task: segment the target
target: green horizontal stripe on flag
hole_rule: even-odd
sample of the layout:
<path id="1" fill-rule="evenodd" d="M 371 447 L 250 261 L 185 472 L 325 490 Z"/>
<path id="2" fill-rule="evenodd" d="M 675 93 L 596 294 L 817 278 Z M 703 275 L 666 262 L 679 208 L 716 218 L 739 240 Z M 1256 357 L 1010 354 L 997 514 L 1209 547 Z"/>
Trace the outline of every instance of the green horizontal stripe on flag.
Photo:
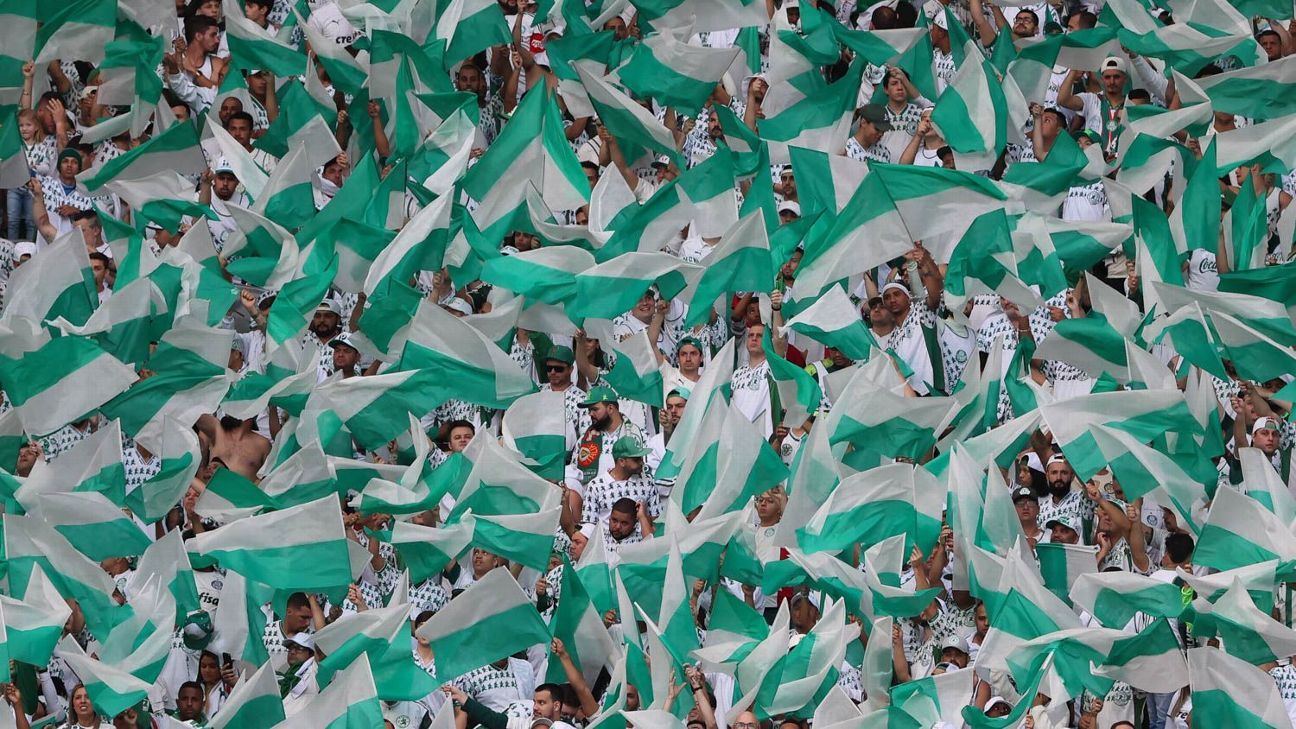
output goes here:
<path id="1" fill-rule="evenodd" d="M 516 530 L 497 524 L 486 519 L 477 519 L 474 524 L 473 537 L 473 544 L 513 561 L 542 571 L 548 568 L 550 555 L 553 549 L 554 535 L 550 533 L 533 533 L 522 530 Z"/>
<path id="2" fill-rule="evenodd" d="M 618 69 L 619 77 L 623 83 L 641 97 L 653 97 L 663 105 L 672 107 L 684 113 L 692 113 L 702 106 L 715 90 L 716 80 L 696 79 L 680 73 L 658 59 L 649 46 L 641 43 L 636 48 L 625 65 Z"/>
<path id="3" fill-rule="evenodd" d="M 343 538 L 321 543 L 275 547 L 263 547 L 245 550 L 224 549 L 209 551 L 204 555 L 215 560 L 224 568 L 234 570 L 249 580 L 281 589 L 303 590 L 333 588 L 351 583 L 347 543 Z"/>
<path id="4" fill-rule="evenodd" d="M 230 719 L 224 725 L 228 727 L 237 727 L 241 729 L 268 729 L 283 720 L 283 712 L 282 699 L 277 695 L 261 695 L 250 699 L 234 710 L 231 717 L 221 717 Z"/>
<path id="5" fill-rule="evenodd" d="M 874 610 L 880 615 L 887 615 L 899 618 L 908 618 L 921 614 L 941 592 L 941 588 L 931 588 L 908 595 L 900 596 L 884 596 L 880 594 L 874 594 L 873 600 Z"/>
<path id="6" fill-rule="evenodd" d="M 865 425 L 849 417 L 843 417 L 837 429 L 830 437 L 831 444 L 848 442 L 860 449 L 874 452 L 891 457 L 903 456 L 917 460 L 923 457 L 935 444 L 935 435 L 930 428 L 924 428 L 900 418 L 896 418 L 874 425 Z"/>
<path id="7" fill-rule="evenodd" d="M 709 445 L 698 460 L 687 480 L 682 483 L 676 481 L 675 488 L 682 488 L 682 506 L 684 513 L 690 513 L 695 509 L 703 505 L 711 496 L 717 484 L 719 452 L 719 441 Z"/>
<path id="8" fill-rule="evenodd" d="M 19 629 L 10 624 L 6 626 L 9 656 L 13 659 L 25 663 L 40 666 L 48 663 L 55 647 L 63 633 L 63 624 L 44 626 L 29 629 Z"/>
<path id="9" fill-rule="evenodd" d="M 1280 558 L 1280 555 L 1273 553 L 1253 542 L 1218 525 L 1207 522 L 1202 528 L 1194 554 L 1194 562 L 1223 571 Z"/>
<path id="10" fill-rule="evenodd" d="M 95 681 L 93 677 L 86 676 L 83 681 L 92 704 L 99 712 L 107 716 L 114 716 L 137 704 L 147 696 L 147 691 L 143 690 L 130 691 L 124 694 L 118 693 L 105 683 Z"/>
<path id="11" fill-rule="evenodd" d="M 347 420 L 346 424 L 360 444 L 367 448 L 379 448 L 409 428 L 408 414 L 412 412 L 426 413 L 437 408 L 452 396 L 448 388 L 452 385 L 444 379 L 444 373 L 420 370 L 411 377 L 385 391 Z"/>
<path id="12" fill-rule="evenodd" d="M 561 478 L 565 466 L 566 450 L 566 439 L 564 435 L 541 434 L 537 435 L 515 437 L 514 442 L 518 450 L 526 457 L 536 461 L 536 465 L 527 465 L 533 472 L 549 481 Z"/>
<path id="13" fill-rule="evenodd" d="M 861 505 L 846 512 L 830 514 L 818 533 L 811 533 L 805 528 L 798 529 L 799 543 L 806 552 L 831 551 L 840 551 L 858 542 L 867 547 L 895 535 L 913 536 L 915 507 L 911 503 L 897 500 L 882 500 Z"/>
<path id="14" fill-rule="evenodd" d="M 323 729 L 368 729 L 382 726 L 384 717 L 376 697 L 372 697 L 347 706 L 344 713 L 327 724 Z"/>
<path id="15" fill-rule="evenodd" d="M 410 370 L 415 369 L 428 370 L 438 375 L 439 388 L 445 392 L 447 400 L 451 395 L 456 399 L 491 408 L 506 408 L 515 398 L 501 398 L 498 393 L 496 372 L 471 365 L 450 353 L 440 352 L 411 341 L 406 344 L 397 370 Z"/>
<path id="16" fill-rule="evenodd" d="M 433 650 L 438 657 L 437 664 L 438 680 L 452 680 L 486 663 L 510 655 L 525 646 L 548 642 L 548 630 L 533 606 L 525 603 L 491 615 L 432 641 Z"/>
<path id="17" fill-rule="evenodd" d="M 4 381 L 6 394 L 13 406 L 21 406 L 33 397 L 57 386 L 66 374 L 86 366 L 106 354 L 89 340 L 78 337 L 60 337 L 51 341 L 39 349 L 25 353 L 18 360 L 0 356 L 0 378 Z"/>
<path id="18" fill-rule="evenodd" d="M 226 36 L 232 65 L 236 70 L 251 69 L 264 69 L 273 72 L 275 76 L 284 77 L 300 75 L 304 73 L 306 68 L 306 55 L 273 41 L 270 37 L 259 39 L 243 38 L 235 32 L 228 32 Z"/>
<path id="19" fill-rule="evenodd" d="M 417 584 L 442 571 L 453 560 L 460 555 L 448 555 L 431 542 L 404 542 L 393 544 L 403 564 L 410 572 L 410 579 L 412 583 Z"/>
<path id="20" fill-rule="evenodd" d="M 55 530 L 61 534 L 80 552 L 95 561 L 102 561 L 114 557 L 133 557 L 142 555 L 151 543 L 148 538 L 133 521 L 123 516 L 123 518 L 92 524 L 65 524 L 53 526 Z"/>

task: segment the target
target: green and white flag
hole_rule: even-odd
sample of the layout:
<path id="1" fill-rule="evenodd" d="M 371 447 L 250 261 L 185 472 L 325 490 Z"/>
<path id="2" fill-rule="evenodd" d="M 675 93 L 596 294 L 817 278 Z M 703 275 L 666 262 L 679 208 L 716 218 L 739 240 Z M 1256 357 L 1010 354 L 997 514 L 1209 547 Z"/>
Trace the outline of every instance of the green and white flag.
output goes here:
<path id="1" fill-rule="evenodd" d="M 351 561 L 338 500 L 331 496 L 298 506 L 262 515 L 245 518 L 214 531 L 198 534 L 186 542 L 186 548 L 191 555 L 215 561 L 224 569 L 236 572 L 251 580 L 285 591 L 331 589 L 350 584 L 352 577 Z"/>
<path id="2" fill-rule="evenodd" d="M 22 187 L 31 176 L 25 152 L 25 147 L 19 132 L 16 116 L 0 119 L 0 184 L 10 189 Z M 0 55 L 0 68 L 6 60 Z M 3 98 L 4 90 L 0 88 L 0 98 Z"/>
<path id="3" fill-rule="evenodd" d="M 241 664 L 256 666 L 268 662 L 268 655 L 262 637 L 267 621 L 259 600 L 252 594 L 254 587 L 242 575 L 231 570 L 226 572 L 220 600 L 212 616 L 213 639 L 208 648 L 217 653 L 227 653 Z"/>
<path id="4" fill-rule="evenodd" d="M 667 31 L 648 35 L 636 48 L 626 63 L 617 70 L 623 84 L 640 97 L 652 97 L 659 103 L 687 115 L 695 115 L 712 94 L 726 71 L 732 66 L 740 51 L 739 47 L 725 48 L 706 48 L 681 41 L 674 33 Z"/>
<path id="5" fill-rule="evenodd" d="M 907 398 L 895 393 L 897 376 L 890 359 L 879 357 L 858 368 L 847 384 L 834 399 L 833 408 L 825 422 L 832 444 L 851 442 L 859 452 L 891 457 L 903 456 L 915 460 L 923 458 L 935 444 L 937 426 L 945 421 L 955 403 L 950 397 Z"/>
<path id="6" fill-rule="evenodd" d="M 47 577 L 43 568 L 37 563 L 32 568 L 27 581 L 26 590 L 22 597 L 0 596 L 0 609 L 2 609 L 8 658 L 33 665 L 47 665 L 63 632 L 64 624 L 72 612 L 66 601 Z"/>
<path id="7" fill-rule="evenodd" d="M 1096 559 L 1097 547 L 1086 545 L 1072 545 L 1057 543 L 1046 543 L 1035 546 L 1040 565 L 1040 572 L 1046 587 L 1063 601 L 1070 604 L 1069 594 L 1075 582 L 1083 576 L 1097 574 L 1097 564 Z"/>
<path id="8" fill-rule="evenodd" d="M 1126 682 L 1140 690 L 1157 693 L 1171 693 L 1183 687 L 1188 681 L 1187 665 L 1174 630 L 1165 618 L 1160 618 L 1136 635 L 1116 640 L 1112 645 L 1102 666 L 1092 666 L 1093 674 L 1109 679 Z"/>
<path id="9" fill-rule="evenodd" d="M 499 5 L 491 0 L 452 0 L 440 6 L 433 32 L 427 40 L 441 39 L 447 43 L 444 60 L 447 67 L 473 55 L 491 46 L 507 44 L 511 39 L 509 26 Z"/>
<path id="10" fill-rule="evenodd" d="M 429 641 L 438 658 L 437 665 L 438 680 L 449 681 L 477 668 L 537 644 L 548 645 L 550 633 L 531 601 L 523 592 L 507 569 L 497 568 L 475 583 L 419 628 L 417 635 Z"/>
<path id="11" fill-rule="evenodd" d="M 316 214 L 312 183 L 315 167 L 308 158 L 306 147 L 302 145 L 294 145 L 276 165 L 261 193 L 256 200 L 252 210 L 286 228 L 295 230 L 303 225 Z"/>
<path id="12" fill-rule="evenodd" d="M 285 719 L 283 706 L 275 673 L 270 662 L 266 661 L 249 676 L 245 675 L 241 677 L 222 705 L 222 710 L 210 720 L 208 726 L 212 729 L 223 729 L 228 726 L 240 729 L 269 729 Z"/>
<path id="13" fill-rule="evenodd" d="M 1173 584 L 1130 572 L 1120 571 L 1099 573 L 1095 571 L 1079 575 L 1072 584 L 1068 594 L 1074 605 L 1087 611 L 1106 627 L 1123 628 L 1137 613 L 1145 613 L 1150 616 L 1171 618 L 1178 617 L 1184 606 L 1180 589 Z"/>
<path id="14" fill-rule="evenodd" d="M 114 716 L 144 700 L 151 689 L 150 683 L 140 679 L 120 667 L 96 660 L 88 656 L 72 636 L 66 636 L 58 645 L 56 653 L 76 674 L 86 688 L 90 700 L 97 711 L 104 715 Z"/>
<path id="15" fill-rule="evenodd" d="M 46 320 L 62 318 L 74 325 L 84 324 L 98 305 L 96 289 L 84 240 L 78 232 L 73 231 L 56 239 L 42 252 L 11 272 L 7 285 L 3 313 L 0 317 L 0 325 L 21 326 L 16 319 L 28 319 L 31 327 L 41 326 Z M 38 347 L 41 342 L 33 341 L 22 345 L 24 351 Z M 13 349 L 11 344 L 5 348 L 6 354 Z"/>
<path id="16" fill-rule="evenodd" d="M 862 607 L 864 614 L 872 619 L 882 615 L 900 618 L 908 618 L 921 614 L 939 593 L 939 588 L 930 588 L 920 591 L 902 588 L 900 576 L 907 560 L 904 552 L 905 540 L 904 535 L 895 535 L 879 542 L 864 552 L 863 559 L 866 568 L 864 575 L 868 590 L 865 594 Z"/>
<path id="17" fill-rule="evenodd" d="M 359 658 L 367 657 L 375 677 L 379 697 L 387 701 L 420 699 L 437 688 L 435 680 L 414 663 L 409 647 L 410 605 L 406 602 L 384 607 L 378 607 L 342 617 L 314 635 L 316 646 L 325 653 L 325 659 L 318 664 L 319 683 L 328 685 L 336 672 L 350 665 Z"/>
<path id="18" fill-rule="evenodd" d="M 1291 725 L 1283 700 L 1272 677 L 1266 672 L 1218 648 L 1204 647 L 1187 650 L 1188 671 L 1192 693 L 1194 715 L 1210 717 L 1221 725 L 1243 729 L 1284 729 Z"/>
<path id="19" fill-rule="evenodd" d="M 602 613 L 595 604 L 585 586 L 583 574 L 566 561 L 563 565 L 561 586 L 558 592 L 561 596 L 550 623 L 554 637 L 563 641 L 566 650 L 573 662 L 589 680 L 597 677 L 604 668 L 613 668 L 618 651 L 617 647 L 602 620 Z M 561 665 L 551 659 L 547 679 L 565 680 Z M 586 548 L 596 546 L 591 541 Z"/>
<path id="20" fill-rule="evenodd" d="M 940 96 L 931 115 L 932 122 L 939 127 L 948 145 L 953 149 L 959 168 L 973 171 L 990 168 L 1007 143 L 1010 123 L 1007 102 L 993 66 L 969 42 L 965 60 L 955 72 L 944 92 Z"/>
<path id="21" fill-rule="evenodd" d="M 1280 573 L 1289 573 L 1296 564 L 1296 539 L 1288 525 L 1267 509 L 1261 503 L 1230 488 L 1219 488 L 1211 501 L 1209 513 L 1200 533 L 1194 555 L 1195 563 L 1221 570 L 1227 570 L 1277 559 L 1281 562 Z"/>
<path id="22" fill-rule="evenodd" d="M 36 508 L 39 497 L 44 494 L 76 492 L 103 492 L 119 509 L 123 501 L 125 474 L 122 457 L 120 423 L 113 420 L 71 447 L 52 462 L 38 460 L 25 482 L 15 494 L 16 499 L 30 510 Z"/>
<path id="23" fill-rule="evenodd" d="M 100 165 L 78 174 L 78 182 L 91 192 L 95 192 L 112 180 L 139 180 L 170 169 L 184 175 L 199 175 L 208 167 L 200 146 L 197 128 L 194 124 L 176 124 L 137 147 Z"/>
<path id="24" fill-rule="evenodd" d="M 611 84 L 603 76 L 588 71 L 578 65 L 577 72 L 601 123 L 617 140 L 627 162 L 632 164 L 646 152 L 665 155 L 682 162 L 672 133 L 658 121 L 654 115 Z"/>
<path id="25" fill-rule="evenodd" d="M 37 9 L 34 0 L 6 0 L 0 3 L 0 106 L 17 105 L 21 99 L 21 91 L 24 84 L 23 66 L 28 60 L 33 58 L 37 28 Z M 4 133 L 14 135 L 13 139 L 21 139 L 16 136 L 17 129 L 15 123 L 12 130 Z M 26 156 L 19 154 L 24 164 Z"/>
<path id="26" fill-rule="evenodd" d="M 803 219 L 819 212 L 826 212 L 837 215 L 842 213 L 869 172 L 869 164 L 843 155 L 791 146 L 789 150 L 790 161 L 798 177 L 798 194 Z"/>
<path id="27" fill-rule="evenodd" d="M 577 294 L 568 306 L 568 314 L 575 320 L 590 318 L 612 319 L 631 310 L 653 285 L 662 299 L 673 298 L 700 277 L 704 269 L 697 265 L 684 262 L 677 257 L 663 252 L 630 252 L 594 266 L 576 276 Z"/>
<path id="28" fill-rule="evenodd" d="M 900 463 L 881 466 L 846 476 L 805 526 L 797 530 L 800 546 L 807 551 L 840 551 L 856 543 L 869 547 L 890 536 L 903 535 L 914 544 L 934 543 L 934 539 L 925 539 L 932 525 L 924 523 L 928 517 L 919 514 L 915 503 L 913 467 Z"/>
<path id="29" fill-rule="evenodd" d="M 802 334 L 825 346 L 837 349 L 847 357 L 858 362 L 868 360 L 874 348 L 880 348 L 871 330 L 855 312 L 855 306 L 840 286 L 832 286 L 819 296 L 808 306 L 787 322 L 780 330 L 780 334 L 786 338 L 788 329 Z"/>
<path id="30" fill-rule="evenodd" d="M 705 259 L 706 267 L 694 286 L 688 313 L 684 323 L 687 328 L 706 322 L 711 315 L 724 316 L 729 307 L 728 295 L 738 292 L 765 292 L 772 284 L 774 266 L 771 259 L 768 237 L 763 217 L 758 213 L 751 213 L 740 219 L 724 234 Z M 717 298 L 723 304 L 716 309 Z"/>
<path id="31" fill-rule="evenodd" d="M 531 302 L 539 302 L 556 305 L 572 300 L 577 291 L 576 280 L 577 275 L 595 266 L 594 257 L 587 251 L 572 245 L 558 245 L 539 248 L 493 259 L 484 264 L 481 276 L 483 281 L 507 289 Z"/>
<path id="32" fill-rule="evenodd" d="M 125 505 L 137 517 L 147 523 L 155 522 L 163 518 L 182 498 L 201 465 L 201 448 L 196 434 L 191 427 L 185 427 L 182 422 L 164 417 L 164 426 L 160 438 L 160 446 L 154 455 L 160 460 L 159 470 L 135 489 L 126 494 Z M 147 443 L 156 447 L 157 443 Z"/>
<path id="33" fill-rule="evenodd" d="M 1203 637 L 1218 636 L 1229 654 L 1255 665 L 1272 662 L 1296 653 L 1296 631 L 1275 620 L 1256 606 L 1240 580 L 1235 580 L 1232 586 L 1209 609 L 1199 608 L 1197 618 L 1193 623 L 1194 634 Z"/>
<path id="34" fill-rule="evenodd" d="M 1200 426 L 1192 418 L 1182 394 L 1177 391 L 1143 390 L 1091 394 L 1054 403 L 1042 404 L 1040 410 L 1045 422 L 1079 478 L 1088 480 L 1107 463 L 1092 433 L 1093 426 L 1102 425 L 1128 433 L 1141 442 L 1148 442 L 1169 430 L 1181 430 L 1191 433 L 1200 432 Z"/>
<path id="35" fill-rule="evenodd" d="M 306 55 L 278 39 L 267 29 L 263 29 L 245 16 L 237 0 L 223 0 L 226 37 L 229 46 L 231 69 L 236 72 L 244 70 L 267 70 L 279 77 L 298 76 L 306 71 Z"/>
<path id="36" fill-rule="evenodd" d="M 68 540 L 79 551 L 94 561 L 102 561 L 115 557 L 136 557 L 143 554 L 151 543 L 148 537 L 134 520 L 100 493 L 93 492 L 73 493 L 47 493 L 38 495 L 29 514 L 45 521 Z"/>
<path id="37" fill-rule="evenodd" d="M 75 0 L 49 13 L 35 33 L 35 64 L 40 67 L 55 59 L 76 59 L 93 63 L 103 60 L 105 47 L 114 39 L 117 17 L 117 3 L 98 0 Z M 118 712 L 104 712 L 114 716 Z"/>
<path id="38" fill-rule="evenodd" d="M 369 729 L 383 724 L 382 707 L 378 699 L 374 679 L 367 656 L 361 655 L 347 668 L 339 673 L 330 684 L 313 697 L 296 713 L 275 726 L 279 729 L 289 729 L 300 726 L 318 727 L 322 729 Z"/>
<path id="39" fill-rule="evenodd" d="M 168 589 L 176 604 L 177 622 L 182 622 L 185 616 L 195 610 L 202 609 L 193 572 L 184 549 L 183 538 L 179 530 L 173 530 L 152 544 L 140 559 L 127 587 L 128 593 L 132 594 L 152 579 Z"/>
<path id="40" fill-rule="evenodd" d="M 799 100 L 775 114 L 758 122 L 757 129 L 759 136 L 769 145 L 770 163 L 775 164 L 790 164 L 790 147 L 800 147 L 832 154 L 841 154 L 849 135 L 861 78 L 861 68 L 854 65 L 839 80 L 812 91 Z"/>
<path id="41" fill-rule="evenodd" d="M 562 477 L 567 453 L 575 444 L 577 434 L 570 431 L 564 413 L 565 394 L 549 391 L 541 391 L 517 399 L 503 414 L 501 422 L 501 435 L 504 445 L 520 454 L 527 460 L 523 462 L 538 475 L 547 480 L 556 481 Z"/>

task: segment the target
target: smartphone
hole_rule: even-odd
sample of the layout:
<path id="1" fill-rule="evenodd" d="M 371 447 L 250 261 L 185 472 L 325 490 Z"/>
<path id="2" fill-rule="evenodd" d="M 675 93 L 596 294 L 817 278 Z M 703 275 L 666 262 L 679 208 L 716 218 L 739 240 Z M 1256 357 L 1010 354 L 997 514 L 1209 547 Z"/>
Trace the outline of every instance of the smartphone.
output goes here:
<path id="1" fill-rule="evenodd" d="M 222 661 L 222 665 L 228 667 L 233 671 L 233 663 L 231 655 L 228 653 L 222 653 L 221 656 Z"/>

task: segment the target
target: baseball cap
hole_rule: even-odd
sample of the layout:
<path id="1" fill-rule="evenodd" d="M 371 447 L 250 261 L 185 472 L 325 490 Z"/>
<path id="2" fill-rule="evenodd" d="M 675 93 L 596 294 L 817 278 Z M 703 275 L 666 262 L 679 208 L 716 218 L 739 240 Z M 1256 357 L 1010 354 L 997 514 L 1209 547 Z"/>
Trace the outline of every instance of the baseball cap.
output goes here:
<path id="1" fill-rule="evenodd" d="M 652 167 L 669 167 L 671 160 L 669 156 L 663 154 L 655 158 L 652 163 Z"/>
<path id="2" fill-rule="evenodd" d="M 869 121 L 880 131 L 884 132 L 892 129 L 892 126 L 887 116 L 885 108 L 879 104 L 866 104 L 858 109 L 858 114 L 860 119 Z"/>
<path id="3" fill-rule="evenodd" d="M 1011 703 L 1001 696 L 994 696 L 988 700 L 983 709 L 983 713 L 987 713 L 996 706 L 1001 704 L 1007 706 L 1010 710 L 1012 707 Z"/>
<path id="4" fill-rule="evenodd" d="M 956 649 L 966 654 L 968 653 L 968 646 L 965 638 L 956 634 L 948 637 L 943 641 L 941 648 L 942 652 L 947 649 Z"/>
<path id="5" fill-rule="evenodd" d="M 885 284 L 879 294 L 881 296 L 892 290 L 897 290 L 901 291 L 907 295 L 911 295 L 909 289 L 902 283 L 893 281 Z"/>
<path id="6" fill-rule="evenodd" d="M 1271 430 L 1276 431 L 1280 430 L 1278 423 L 1273 417 L 1264 416 L 1264 417 L 1257 418 L 1250 431 L 1252 435 L 1261 430 Z"/>
<path id="7" fill-rule="evenodd" d="M 306 649 L 313 651 L 315 647 L 314 640 L 312 635 L 304 632 L 299 632 L 284 641 L 284 645 L 291 643 Z"/>
<path id="8" fill-rule="evenodd" d="M 1076 139 L 1078 140 L 1083 137 L 1088 139 L 1094 143 L 1101 143 L 1101 136 L 1095 131 L 1091 129 L 1084 129 L 1075 133 Z"/>
<path id="9" fill-rule="evenodd" d="M 1044 525 L 1051 528 L 1055 524 L 1059 524 L 1079 533 L 1080 527 L 1074 515 L 1066 514 L 1053 517 Z"/>
<path id="10" fill-rule="evenodd" d="M 1108 70 L 1116 70 L 1128 76 L 1129 74 L 1129 65 L 1127 59 L 1120 56 L 1110 56 L 1105 58 L 1099 68 L 1100 72 Z"/>
<path id="11" fill-rule="evenodd" d="M 473 309 L 471 303 L 460 297 L 453 297 L 445 306 L 446 309 L 460 313 L 465 316 L 473 314 Z"/>
<path id="12" fill-rule="evenodd" d="M 545 358 L 546 361 L 552 360 L 566 364 L 570 364 L 574 363 L 574 353 L 571 348 L 560 345 L 552 346 Z"/>
<path id="13" fill-rule="evenodd" d="M 615 442 L 612 449 L 612 454 L 614 458 L 642 458 L 649 453 L 649 449 L 642 444 L 638 439 L 632 436 L 624 436 Z"/>
<path id="14" fill-rule="evenodd" d="M 618 396 L 612 388 L 605 386 L 597 386 L 590 389 L 585 400 L 578 406 L 586 408 L 598 403 L 618 402 Z"/>
<path id="15" fill-rule="evenodd" d="M 316 308 L 316 312 L 330 312 L 340 316 L 342 313 L 340 304 L 335 300 L 331 298 L 324 298 Z"/>
<path id="16" fill-rule="evenodd" d="M 798 590 L 792 597 L 789 603 L 789 607 L 793 606 L 800 600 L 807 600 L 817 609 L 821 609 L 822 595 L 816 591 L 803 592 Z"/>
<path id="17" fill-rule="evenodd" d="M 226 157 L 220 157 L 213 167 L 213 174 L 235 174 L 235 172 L 231 162 Z"/>
<path id="18" fill-rule="evenodd" d="M 778 213 L 789 212 L 799 217 L 801 214 L 801 209 L 798 202 L 790 200 L 786 200 L 779 204 L 777 211 Z"/>
<path id="19" fill-rule="evenodd" d="M 699 352 L 704 352 L 706 351 L 701 342 L 698 338 L 691 336 L 684 336 L 676 343 L 676 351 L 678 352 L 679 348 L 687 344 L 693 346 L 699 350 Z"/>
<path id="20" fill-rule="evenodd" d="M 691 392 L 688 388 L 682 387 L 678 387 L 673 389 L 667 394 L 667 398 L 678 396 L 686 401 L 690 399 Z"/>
<path id="21" fill-rule="evenodd" d="M 14 244 L 13 254 L 15 261 L 24 255 L 35 256 L 37 252 L 37 244 L 33 241 L 19 241 Z"/>
<path id="22" fill-rule="evenodd" d="M 1029 486 L 1020 486 L 1013 490 L 1012 501 L 1015 503 L 1020 500 L 1028 498 L 1038 500 L 1038 499 L 1034 491 Z"/>
<path id="23" fill-rule="evenodd" d="M 345 346 L 357 351 L 359 351 L 357 347 L 350 342 L 350 334 L 348 331 L 344 331 L 328 342 L 328 346 L 335 348 L 339 346 Z"/>

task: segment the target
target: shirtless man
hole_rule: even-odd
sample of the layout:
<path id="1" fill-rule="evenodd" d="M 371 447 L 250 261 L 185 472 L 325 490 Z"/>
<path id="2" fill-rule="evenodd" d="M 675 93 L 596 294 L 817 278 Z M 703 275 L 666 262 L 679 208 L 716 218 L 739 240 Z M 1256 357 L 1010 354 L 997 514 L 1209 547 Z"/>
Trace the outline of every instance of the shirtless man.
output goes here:
<path id="1" fill-rule="evenodd" d="M 213 460 L 218 458 L 232 471 L 255 482 L 260 482 L 257 473 L 271 450 L 271 443 L 266 437 L 254 431 L 256 419 L 241 420 L 227 415 L 218 419 L 212 415 L 204 414 L 196 424 L 198 430 L 206 435 L 210 443 L 210 456 Z"/>

